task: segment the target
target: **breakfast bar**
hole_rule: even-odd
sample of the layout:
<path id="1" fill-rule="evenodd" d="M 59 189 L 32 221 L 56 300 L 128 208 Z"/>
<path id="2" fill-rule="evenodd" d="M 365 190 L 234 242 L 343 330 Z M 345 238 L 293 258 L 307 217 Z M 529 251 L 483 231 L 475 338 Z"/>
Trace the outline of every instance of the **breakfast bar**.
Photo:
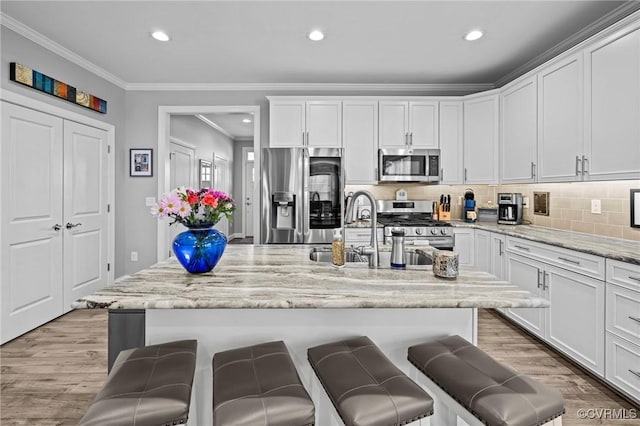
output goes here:
<path id="1" fill-rule="evenodd" d="M 366 264 L 350 263 L 340 268 L 310 259 L 310 246 L 286 245 L 229 245 L 220 262 L 211 273 L 195 275 L 186 273 L 174 259 L 164 260 L 149 268 L 119 280 L 113 285 L 78 301 L 77 307 L 109 309 L 109 348 L 111 361 L 120 349 L 183 339 L 197 339 L 199 343 L 191 418 L 197 424 L 211 424 L 211 359 L 215 352 L 281 339 L 288 347 L 303 384 L 310 391 L 320 420 L 328 408 L 321 405 L 318 395 L 323 391 L 313 386 L 313 373 L 306 359 L 306 349 L 331 341 L 357 336 L 369 336 L 398 368 L 407 373 L 411 367 L 405 355 L 408 347 L 432 339 L 456 334 L 476 344 L 477 340 L 477 308 L 519 307 L 546 308 L 549 302 L 507 282 L 497 280 L 493 275 L 461 266 L 457 279 L 445 279 L 434 276 L 431 265 L 409 265 L 404 271 L 386 268 L 370 269 Z M 429 258 L 437 251 L 429 247 L 414 247 L 409 249 Z"/>

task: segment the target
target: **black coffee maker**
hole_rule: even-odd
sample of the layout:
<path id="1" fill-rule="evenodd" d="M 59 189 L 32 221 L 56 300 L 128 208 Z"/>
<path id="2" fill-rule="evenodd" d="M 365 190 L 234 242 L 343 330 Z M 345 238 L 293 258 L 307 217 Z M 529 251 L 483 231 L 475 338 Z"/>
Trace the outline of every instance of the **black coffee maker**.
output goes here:
<path id="1" fill-rule="evenodd" d="M 523 198 L 521 193 L 498 193 L 498 218 L 497 223 L 502 224 L 516 225 L 522 223 L 523 209 Z"/>

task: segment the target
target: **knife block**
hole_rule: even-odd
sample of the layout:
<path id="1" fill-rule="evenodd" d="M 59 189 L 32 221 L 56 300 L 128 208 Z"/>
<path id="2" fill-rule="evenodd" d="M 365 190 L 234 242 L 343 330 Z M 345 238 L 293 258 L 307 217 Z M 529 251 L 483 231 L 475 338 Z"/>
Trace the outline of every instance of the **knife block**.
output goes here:
<path id="1" fill-rule="evenodd" d="M 451 212 L 449 211 L 445 211 L 443 210 L 443 206 L 442 204 L 438 206 L 438 219 L 442 221 L 449 221 L 451 218 Z"/>

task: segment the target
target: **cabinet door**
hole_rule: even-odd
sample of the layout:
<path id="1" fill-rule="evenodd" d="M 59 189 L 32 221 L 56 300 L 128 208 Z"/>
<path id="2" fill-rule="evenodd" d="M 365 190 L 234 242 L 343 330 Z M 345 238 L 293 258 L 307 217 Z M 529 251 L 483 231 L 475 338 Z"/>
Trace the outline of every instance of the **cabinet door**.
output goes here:
<path id="1" fill-rule="evenodd" d="M 441 153 L 441 184 L 463 184 L 463 102 L 440 102 L 439 109 L 439 141 Z"/>
<path id="2" fill-rule="evenodd" d="M 604 313 L 605 299 L 605 293 L 604 282 L 554 266 L 546 266 L 543 280 L 551 307 L 540 311 L 546 311 L 548 316 L 547 323 L 546 340 L 578 362 L 604 378 L 604 361 L 605 317 Z"/>
<path id="3" fill-rule="evenodd" d="M 541 288 L 543 265 L 541 263 L 523 256 L 511 253 L 507 253 L 507 281 L 523 289 L 528 291 L 533 295 L 539 297 L 543 295 Z M 508 308 L 507 315 L 516 322 L 539 337 L 544 339 L 545 313 L 546 309 L 536 308 Z"/>
<path id="4" fill-rule="evenodd" d="M 477 229 L 479 230 L 475 230 L 475 264 L 476 268 L 482 271 L 486 272 L 491 273 L 491 265 L 492 261 L 491 256 L 491 241 L 490 232 Z"/>
<path id="5" fill-rule="evenodd" d="M 378 101 L 343 101 L 343 136 L 345 171 L 345 184 L 372 184 L 377 183 L 377 147 L 378 125 Z"/>
<path id="6" fill-rule="evenodd" d="M 582 179 L 580 164 L 583 148 L 583 71 L 582 54 L 578 54 L 552 65 L 542 70 L 538 75 L 538 182 L 573 181 L 578 181 Z"/>
<path id="7" fill-rule="evenodd" d="M 501 234 L 491 233 L 491 259 L 490 272 L 501 280 L 506 280 L 506 254 L 505 250 L 506 246 L 505 241 L 505 236 Z"/>
<path id="8" fill-rule="evenodd" d="M 473 266 L 475 262 L 475 256 L 474 229 L 468 228 L 454 228 L 454 251 L 459 255 L 459 264 L 462 265 Z"/>
<path id="9" fill-rule="evenodd" d="M 438 102 L 421 102 L 413 101 L 409 103 L 409 145 L 413 148 L 433 148 L 437 149 L 439 147 L 438 134 Z"/>
<path id="10" fill-rule="evenodd" d="M 65 232 L 63 218 L 63 122 L 61 118 L 11 104 L 2 102 L 2 128 L 0 150 L 1 213 L 0 282 L 0 310 L 1 314 L 0 343 L 4 343 L 63 314 L 63 237 Z"/>
<path id="11" fill-rule="evenodd" d="M 498 95 L 489 95 L 464 102 L 464 183 L 485 184 L 498 184 L 498 141 L 499 135 L 498 118 L 499 106 Z"/>
<path id="12" fill-rule="evenodd" d="M 379 148 L 406 148 L 408 143 L 408 102 L 396 101 L 379 101 Z"/>
<path id="13" fill-rule="evenodd" d="M 502 100 L 501 178 L 502 183 L 526 183 L 535 182 L 537 146 L 537 83 L 534 76 L 504 90 L 501 96 Z"/>
<path id="14" fill-rule="evenodd" d="M 269 146 L 273 148 L 278 147 L 303 147 L 306 139 L 305 106 L 305 101 L 270 101 L 269 114 L 270 114 L 269 123 Z"/>
<path id="15" fill-rule="evenodd" d="M 592 180 L 613 179 L 640 179 L 640 102 L 640 29 L 629 33 L 613 36 L 587 48 L 585 52 L 585 96 L 586 120 L 585 143 L 585 177 Z"/>
<path id="16" fill-rule="evenodd" d="M 307 146 L 311 147 L 330 148 L 338 148 L 342 147 L 342 101 L 308 101 L 306 104 L 306 114 Z"/>

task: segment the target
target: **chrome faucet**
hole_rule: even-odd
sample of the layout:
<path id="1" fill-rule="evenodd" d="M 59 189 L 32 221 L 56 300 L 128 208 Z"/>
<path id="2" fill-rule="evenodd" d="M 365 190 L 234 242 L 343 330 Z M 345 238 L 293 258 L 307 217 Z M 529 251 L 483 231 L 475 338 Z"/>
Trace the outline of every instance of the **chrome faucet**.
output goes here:
<path id="1" fill-rule="evenodd" d="M 345 224 L 352 223 L 353 212 L 354 206 L 359 196 L 365 196 L 369 201 L 371 205 L 371 237 L 370 246 L 366 247 L 360 247 L 355 250 L 360 254 L 369 256 L 369 268 L 377 268 L 379 264 L 379 256 L 377 236 L 377 207 L 375 198 L 370 192 L 363 190 L 359 190 L 354 193 L 347 200 L 345 219 Z"/>

